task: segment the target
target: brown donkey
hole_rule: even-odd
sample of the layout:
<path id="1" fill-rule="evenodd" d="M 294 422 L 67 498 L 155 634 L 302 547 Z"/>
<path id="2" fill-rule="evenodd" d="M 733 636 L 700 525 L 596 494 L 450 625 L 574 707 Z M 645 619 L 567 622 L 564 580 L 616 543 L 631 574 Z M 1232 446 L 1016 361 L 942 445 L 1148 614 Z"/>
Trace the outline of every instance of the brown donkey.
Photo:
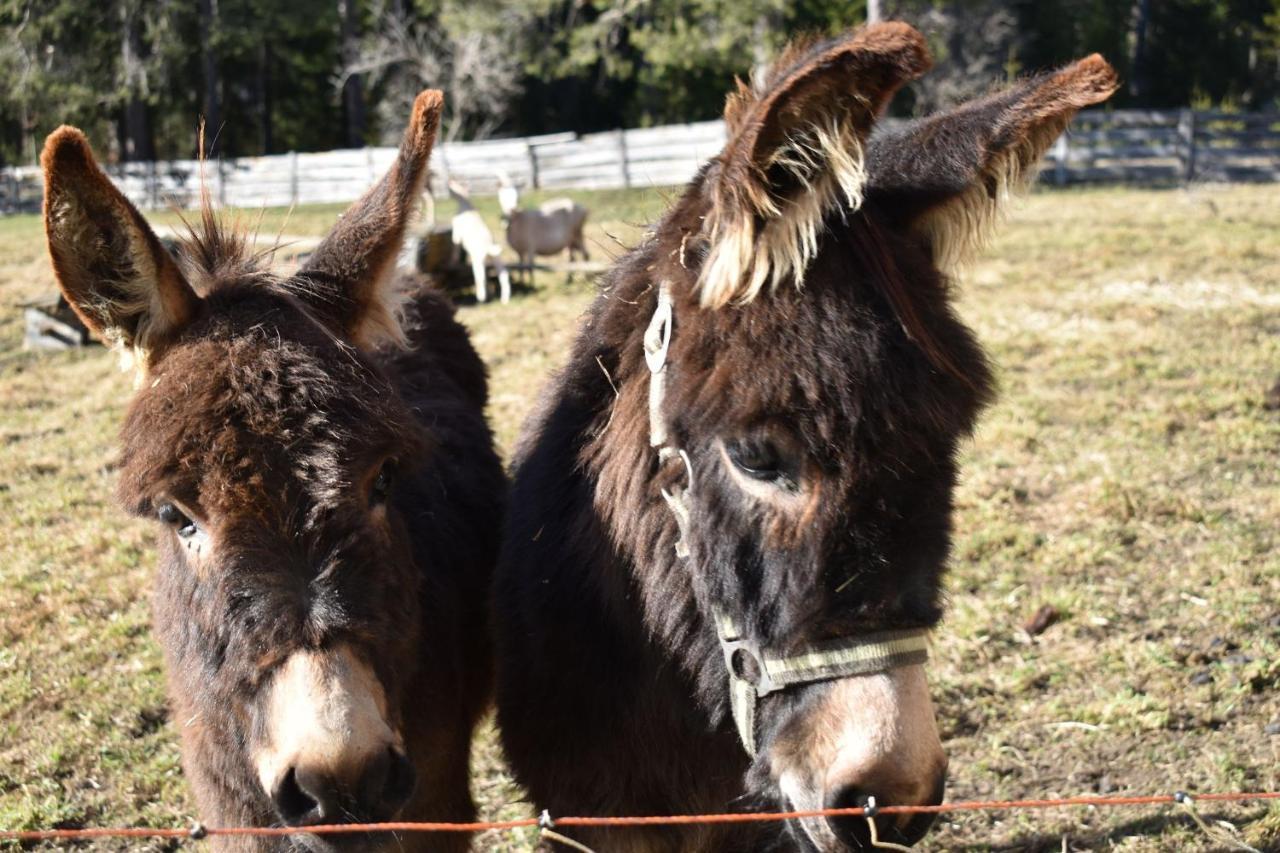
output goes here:
<path id="1" fill-rule="evenodd" d="M 881 24 L 833 40 L 795 45 L 757 85 L 730 95 L 725 112 L 729 139 L 642 244 L 614 267 L 518 450 L 508 523 L 495 586 L 499 722 L 510 761 L 538 807 L 559 814 L 662 814 L 749 809 L 938 803 L 946 766 L 922 666 L 928 631 L 941 619 L 958 445 L 992 395 L 992 377 L 980 347 L 950 307 L 948 268 L 981 242 L 1009 190 L 1026 182 L 1076 109 L 1104 100 L 1116 86 L 1113 70 L 1097 56 L 930 118 L 872 135 L 874 123 L 896 90 L 931 64 L 921 35 L 904 24 Z M 768 825 L 582 831 L 577 838 L 600 851 L 850 850 L 870 844 L 869 820 L 845 817 Z M 881 816 L 874 825 L 881 839 L 910 843 L 925 834 L 929 819 Z"/>
<path id="2" fill-rule="evenodd" d="M 422 191 L 443 100 L 437 91 L 419 95 L 396 162 L 384 179 L 349 210 L 296 276 L 282 280 L 258 267 L 239 236 L 220 229 L 209 208 L 175 263 L 139 214 L 98 168 L 83 134 L 65 126 L 50 136 L 42 156 L 46 182 L 45 217 L 52 262 L 64 294 L 91 328 L 132 355 L 139 381 L 122 432 L 119 496 L 130 512 L 159 521 L 161 555 L 152 617 L 166 656 L 173 720 L 182 734 L 184 763 L 204 821 L 212 825 L 307 825 L 391 819 L 469 820 L 475 811 L 467 789 L 471 731 L 490 696 L 491 662 L 485 629 L 487 593 L 496 552 L 492 526 L 501 513 L 505 483 L 483 412 L 487 394 L 486 372 L 446 300 L 426 290 L 397 305 L 394 259 Z M 466 849 L 465 836 L 303 836 L 288 839 L 221 841 L 238 850 Z"/>

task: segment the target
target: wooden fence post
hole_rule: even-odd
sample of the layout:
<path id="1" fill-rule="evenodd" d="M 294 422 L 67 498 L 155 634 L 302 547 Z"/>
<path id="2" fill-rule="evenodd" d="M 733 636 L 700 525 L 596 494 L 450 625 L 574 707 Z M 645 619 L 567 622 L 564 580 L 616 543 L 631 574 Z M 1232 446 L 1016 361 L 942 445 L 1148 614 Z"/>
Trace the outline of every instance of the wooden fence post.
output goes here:
<path id="1" fill-rule="evenodd" d="M 530 164 L 532 188 L 536 189 L 540 186 L 538 165 L 536 148 L 531 142 L 526 142 L 526 147 Z"/>
<path id="2" fill-rule="evenodd" d="M 626 129 L 620 128 L 617 132 L 617 141 L 619 153 L 619 164 L 623 187 L 628 189 L 631 188 L 631 181 L 628 156 L 628 151 L 626 139 Z"/>
<path id="3" fill-rule="evenodd" d="M 1063 132 L 1056 141 L 1053 147 L 1053 154 L 1055 162 L 1054 177 L 1054 183 L 1059 186 L 1064 186 L 1067 182 L 1068 132 Z"/>
<path id="4" fill-rule="evenodd" d="M 1194 177 L 1196 164 L 1196 138 L 1195 116 L 1194 109 L 1185 109 L 1180 112 L 1178 124 L 1178 133 L 1183 146 L 1184 182 L 1190 183 Z"/>
<path id="5" fill-rule="evenodd" d="M 433 151 L 439 151 L 439 159 L 441 170 L 441 175 L 446 189 L 445 194 L 447 196 L 447 190 L 451 177 L 447 153 L 448 148 L 448 144 L 442 144 Z M 439 194 L 438 187 L 433 194 Z"/>

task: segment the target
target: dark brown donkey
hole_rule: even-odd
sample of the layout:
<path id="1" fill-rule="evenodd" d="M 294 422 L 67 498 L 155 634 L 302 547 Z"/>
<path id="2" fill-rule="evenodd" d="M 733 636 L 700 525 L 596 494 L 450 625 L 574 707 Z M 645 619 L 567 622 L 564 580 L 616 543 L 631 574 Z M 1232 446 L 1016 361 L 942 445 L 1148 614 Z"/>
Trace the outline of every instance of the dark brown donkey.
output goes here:
<path id="1" fill-rule="evenodd" d="M 1113 70 L 1097 55 L 946 113 L 872 135 L 872 127 L 896 89 L 931 65 L 922 36 L 903 24 L 881 24 L 838 39 L 792 46 L 757 86 L 730 95 L 725 112 L 729 140 L 639 247 L 615 265 L 519 448 L 496 594 L 499 722 L 510 761 L 538 807 L 560 814 L 665 814 L 749 809 L 938 803 L 946 766 L 922 665 L 926 631 L 941 619 L 958 446 L 992 395 L 992 378 L 980 347 L 952 310 L 946 270 L 981 242 L 1009 190 L 1023 184 L 1077 109 L 1104 100 L 1116 86 Z M 581 841 L 602 851 L 848 850 L 868 845 L 869 821 L 844 817 L 747 828 L 623 829 L 580 833 Z M 879 837 L 900 842 L 921 838 L 930 820 L 880 816 Z"/>
<path id="2" fill-rule="evenodd" d="M 437 91 L 419 95 L 397 161 L 385 178 L 349 210 L 296 276 L 281 280 L 255 265 L 240 237 L 219 228 L 209 208 L 175 263 L 137 212 L 100 171 L 81 132 L 64 126 L 49 137 L 42 158 L 46 182 L 45 214 L 51 258 L 63 291 L 90 328 L 132 355 L 139 382 L 123 430 L 119 495 L 130 512 L 159 521 L 161 554 L 153 621 L 166 655 L 172 710 L 203 821 L 213 825 L 305 825 L 393 818 L 467 820 L 475 813 L 467 788 L 471 729 L 490 696 L 491 658 L 483 625 L 505 482 L 483 413 L 487 392 L 485 371 L 446 300 L 422 291 L 398 307 L 393 264 L 423 186 L 443 100 Z M 286 840 L 222 842 L 235 850 L 465 849 L 466 837 L 408 835 L 402 838 L 308 835 Z"/>

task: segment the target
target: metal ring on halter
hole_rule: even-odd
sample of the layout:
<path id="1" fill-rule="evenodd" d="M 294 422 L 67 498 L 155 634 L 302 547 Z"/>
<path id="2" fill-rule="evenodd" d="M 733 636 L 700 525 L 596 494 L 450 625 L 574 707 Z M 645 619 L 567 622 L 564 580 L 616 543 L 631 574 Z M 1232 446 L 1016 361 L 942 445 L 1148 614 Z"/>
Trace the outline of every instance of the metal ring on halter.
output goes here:
<path id="1" fill-rule="evenodd" d="M 672 303 L 668 284 L 664 281 L 659 286 L 657 306 L 644 335 L 644 344 L 646 363 L 651 373 L 658 373 L 665 367 L 671 338 L 673 319 Z"/>

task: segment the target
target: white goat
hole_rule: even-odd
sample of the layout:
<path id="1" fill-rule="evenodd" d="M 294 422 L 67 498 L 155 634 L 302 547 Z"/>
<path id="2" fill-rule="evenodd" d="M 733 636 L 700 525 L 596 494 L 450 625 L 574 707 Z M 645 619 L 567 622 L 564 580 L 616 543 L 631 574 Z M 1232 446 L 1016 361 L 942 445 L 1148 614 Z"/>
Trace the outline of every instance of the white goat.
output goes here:
<path id="1" fill-rule="evenodd" d="M 518 190 L 505 175 L 500 175 L 499 200 L 506 226 L 506 241 L 517 254 L 523 267 L 529 271 L 529 280 L 532 281 L 534 259 L 538 256 L 554 255 L 568 248 L 571 263 L 577 251 L 585 261 L 589 259 L 582 230 L 588 213 L 586 208 L 569 198 L 559 198 L 548 200 L 535 209 L 520 209 Z"/>
<path id="2" fill-rule="evenodd" d="M 483 218 L 470 201 L 467 187 L 450 180 L 448 187 L 450 195 L 458 204 L 459 211 L 451 221 L 452 242 L 456 246 L 461 246 L 469 258 L 475 284 L 477 302 L 487 302 L 487 259 L 491 259 L 498 273 L 502 304 L 510 301 L 511 286 L 509 273 L 500 256 L 501 248 L 495 241 Z"/>

